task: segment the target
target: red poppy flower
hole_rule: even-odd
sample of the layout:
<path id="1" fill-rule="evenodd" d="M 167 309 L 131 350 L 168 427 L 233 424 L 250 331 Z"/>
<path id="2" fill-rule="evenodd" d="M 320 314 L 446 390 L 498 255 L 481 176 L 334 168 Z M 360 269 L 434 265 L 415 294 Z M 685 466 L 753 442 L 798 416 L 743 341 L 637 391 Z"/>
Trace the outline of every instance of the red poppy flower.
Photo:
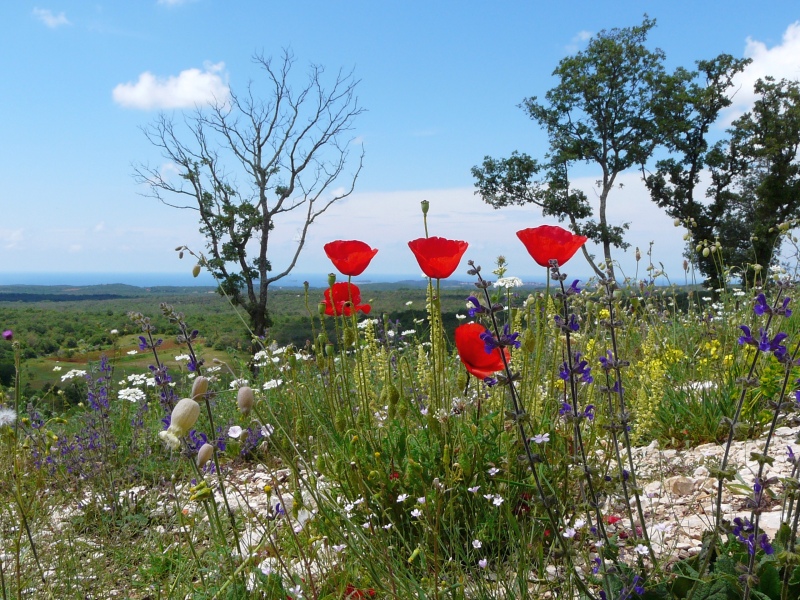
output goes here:
<path id="1" fill-rule="evenodd" d="M 349 316 L 355 312 L 360 311 L 368 315 L 372 308 L 367 304 L 361 304 L 361 297 L 359 288 L 353 284 L 345 282 L 341 282 L 333 284 L 333 300 L 331 300 L 331 288 L 326 289 L 324 293 L 325 314 L 331 316 L 335 315 L 338 316 L 344 315 Z"/>
<path id="2" fill-rule="evenodd" d="M 436 237 L 420 238 L 407 243 L 415 256 L 420 267 L 427 277 L 438 279 L 443 279 L 451 276 L 456 269 L 462 257 L 468 246 L 467 242 Z"/>
<path id="3" fill-rule="evenodd" d="M 333 262 L 335 268 L 345 275 L 350 276 L 357 276 L 363 273 L 378 250 L 372 248 L 364 242 L 356 240 L 337 240 L 324 245 L 324 250 L 329 259 Z"/>
<path id="4" fill-rule="evenodd" d="M 487 330 L 483 325 L 476 323 L 469 323 L 455 328 L 455 343 L 461 360 L 469 373 L 482 380 L 505 368 L 504 362 L 500 352 L 500 348 L 494 348 L 491 353 L 486 352 L 486 343 L 479 337 Z M 503 348 L 507 361 L 509 358 L 509 351 Z"/>
<path id="5" fill-rule="evenodd" d="M 372 587 L 366 590 L 361 590 L 357 588 L 351 584 L 348 584 L 346 588 L 344 593 L 344 597 L 346 600 L 350 600 L 367 598 L 371 598 L 375 596 L 375 591 Z"/>
<path id="6" fill-rule="evenodd" d="M 559 266 L 563 266 L 589 238 L 584 236 L 576 235 L 563 228 L 558 226 L 543 225 L 538 227 L 525 229 L 518 231 L 517 236 L 522 242 L 533 259 L 541 266 L 548 267 L 550 260 L 556 259 Z"/>

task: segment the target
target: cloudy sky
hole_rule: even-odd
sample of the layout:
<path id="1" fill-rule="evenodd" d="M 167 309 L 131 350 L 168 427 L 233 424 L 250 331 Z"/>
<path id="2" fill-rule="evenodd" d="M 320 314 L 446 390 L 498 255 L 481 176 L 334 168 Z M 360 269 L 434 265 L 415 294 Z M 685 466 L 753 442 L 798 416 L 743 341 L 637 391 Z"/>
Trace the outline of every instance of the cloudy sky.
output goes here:
<path id="1" fill-rule="evenodd" d="M 184 244 L 201 251 L 204 245 L 192 212 L 171 209 L 146 196 L 131 176 L 136 162 L 169 168 L 140 131 L 162 112 L 179 119 L 182 112 L 260 81 L 253 53 L 278 56 L 289 47 L 297 59 L 295 74 L 302 76 L 311 62 L 326 66 L 329 72 L 354 69 L 360 103 L 367 111 L 356 121 L 354 134 L 365 149 L 364 167 L 354 194 L 315 223 L 296 271 L 326 274 L 331 268 L 321 246 L 332 239 L 361 239 L 380 249 L 369 272 L 419 275 L 406 241 L 422 235 L 419 201 L 431 201 L 430 233 L 469 241 L 468 257 L 489 267 L 499 253 L 510 259 L 510 273 L 527 276 L 538 273 L 513 232 L 547 222 L 535 208 L 492 209 L 474 195 L 470 169 L 488 155 L 502 158 L 517 149 L 541 158 L 546 151 L 546 137 L 517 107 L 524 97 L 541 96 L 556 82 L 550 75 L 560 59 L 585 47 L 586 39 L 600 30 L 641 24 L 644 12 L 658 21 L 648 43 L 665 51 L 669 69 L 725 53 L 754 59 L 740 82 L 727 122 L 748 109 L 753 81 L 764 75 L 800 79 L 800 8 L 795 0 L 764 2 L 577 0 L 565 2 L 376 1 L 140 0 L 136 2 L 18 1 L 0 4 L 5 81 L 0 103 L 0 283 L 16 283 L 33 273 L 188 273 L 192 265 L 178 261 L 174 247 Z M 644 251 L 653 242 L 654 263 L 662 262 L 676 281 L 683 281 L 681 232 L 649 200 L 634 172 L 609 201 L 613 222 L 631 221 L 630 242 Z M 280 223 L 273 261 L 278 268 L 298 230 L 296 221 Z M 587 169 L 579 183 L 593 199 L 596 174 Z M 619 255 L 624 273 L 635 274 L 633 258 Z M 586 266 L 575 262 L 574 271 L 588 273 Z"/>

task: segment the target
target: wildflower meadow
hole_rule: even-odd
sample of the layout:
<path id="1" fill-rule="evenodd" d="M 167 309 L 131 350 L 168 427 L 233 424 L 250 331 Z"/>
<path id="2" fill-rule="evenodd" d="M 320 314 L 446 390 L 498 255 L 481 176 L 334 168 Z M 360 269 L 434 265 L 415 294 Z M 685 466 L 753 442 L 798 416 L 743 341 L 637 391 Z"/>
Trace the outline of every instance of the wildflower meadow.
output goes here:
<path id="1" fill-rule="evenodd" d="M 402 324 L 369 300 L 351 279 L 365 273 L 378 250 L 358 240 L 334 241 L 323 247 L 335 269 L 325 290 L 305 288 L 302 299 L 313 335 L 305 346 L 288 346 L 254 335 L 249 360 L 210 358 L 180 306 L 153 306 L 153 314 L 131 313 L 138 351 L 151 359 L 146 373 L 125 373 L 112 354 L 64 375 L 81 386 L 81 404 L 62 411 L 20 389 L 24 350 L 20 331 L 5 330 L 1 342 L 14 348 L 16 379 L 0 396 L 0 457 L 6 473 L 0 482 L 0 587 L 3 598 L 201 598 L 350 599 L 378 598 L 757 599 L 783 600 L 800 598 L 800 446 L 796 436 L 800 403 L 800 342 L 794 315 L 795 273 L 781 266 L 749 272 L 748 280 L 719 262 L 720 289 L 692 285 L 690 267 L 673 282 L 648 253 L 635 276 L 574 279 L 569 270 L 587 239 L 552 225 L 523 229 L 516 235 L 547 278 L 547 286 L 528 292 L 504 258 L 470 256 L 468 242 L 429 234 L 428 205 L 423 202 L 424 236 L 409 242 L 410 254 L 428 278 L 424 320 Z M 452 277 L 470 281 L 456 328 L 444 326 L 440 283 Z M 178 343 L 180 360 L 164 350 L 166 339 Z M 158 312 L 170 325 L 159 329 L 152 323 Z"/>

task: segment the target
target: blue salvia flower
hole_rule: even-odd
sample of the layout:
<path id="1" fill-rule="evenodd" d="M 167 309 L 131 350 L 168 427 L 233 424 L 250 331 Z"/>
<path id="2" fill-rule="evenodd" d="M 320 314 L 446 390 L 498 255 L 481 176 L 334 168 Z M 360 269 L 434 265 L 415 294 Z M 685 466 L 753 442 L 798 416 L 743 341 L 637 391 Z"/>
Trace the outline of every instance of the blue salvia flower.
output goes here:
<path id="1" fill-rule="evenodd" d="M 489 313 L 489 309 L 483 306 L 478 299 L 474 296 L 469 296 L 467 299 L 467 303 L 471 305 L 468 309 L 468 314 L 470 318 L 474 318 L 478 314 L 482 314 Z"/>
<path id="2" fill-rule="evenodd" d="M 512 346 L 517 349 L 521 347 L 521 343 L 518 339 L 520 333 L 511 333 L 509 324 L 505 324 L 503 328 L 503 332 L 498 340 L 491 331 L 487 330 L 479 335 L 480 339 L 484 341 L 484 346 L 486 354 L 490 354 L 497 348 Z"/>
<path id="3" fill-rule="evenodd" d="M 593 382 L 593 377 L 591 374 L 591 368 L 586 360 L 583 360 L 581 352 L 575 352 L 574 357 L 573 366 L 571 370 L 566 360 L 561 365 L 559 372 L 559 377 L 563 380 L 568 380 L 571 373 L 572 374 L 579 375 L 583 383 L 589 383 Z"/>
<path id="4" fill-rule="evenodd" d="M 753 310 L 755 314 L 761 316 L 765 314 L 772 314 L 772 310 L 767 301 L 764 293 L 760 293 L 756 298 Z"/>
<path id="5" fill-rule="evenodd" d="M 578 285 L 579 281 L 578 279 L 575 279 L 572 283 L 568 289 L 567 287 L 566 294 L 569 295 L 573 295 L 578 294 L 582 291 L 581 290 Z"/>
<path id="6" fill-rule="evenodd" d="M 574 313 L 569 315 L 568 321 L 565 321 L 559 314 L 554 317 L 555 324 L 563 331 L 568 332 L 577 332 L 580 327 L 576 317 Z"/>
<path id="7" fill-rule="evenodd" d="M 749 327 L 745 325 L 740 325 L 739 328 L 743 331 L 743 335 L 738 338 L 739 345 L 748 345 L 759 346 L 758 342 L 752 337 L 751 331 Z"/>

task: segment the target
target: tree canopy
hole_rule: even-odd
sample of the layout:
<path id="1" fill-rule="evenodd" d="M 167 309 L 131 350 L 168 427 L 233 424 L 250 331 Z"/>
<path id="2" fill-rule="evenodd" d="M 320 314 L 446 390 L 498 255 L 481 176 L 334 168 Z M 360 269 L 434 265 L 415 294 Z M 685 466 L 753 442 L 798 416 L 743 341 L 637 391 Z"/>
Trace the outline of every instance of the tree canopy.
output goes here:
<path id="1" fill-rule="evenodd" d="M 600 32 L 589 41 L 586 49 L 561 60 L 554 72 L 560 82 L 545 94 L 545 103 L 532 96 L 520 104 L 530 118 L 546 130 L 549 138 L 549 151 L 542 162 L 515 151 L 509 159 L 485 158 L 482 166 L 473 168 L 477 191 L 485 201 L 497 208 L 511 204 L 533 204 L 541 207 L 544 214 L 567 220 L 574 231 L 588 237 L 603 247 L 603 265 L 613 279 L 612 247 L 626 248 L 623 235 L 629 224 L 611 224 L 607 216 L 608 203 L 619 173 L 648 161 L 661 138 L 656 116 L 663 109 L 664 55 L 661 50 L 649 50 L 645 45 L 648 32 L 655 26 L 655 21 L 645 17 L 641 25 Z M 597 182 L 598 201 L 595 221 L 595 210 L 584 193 L 571 187 L 569 174 L 572 167 L 581 163 L 595 164 L 600 172 Z M 597 273 L 602 274 L 601 266 L 589 260 Z"/>

